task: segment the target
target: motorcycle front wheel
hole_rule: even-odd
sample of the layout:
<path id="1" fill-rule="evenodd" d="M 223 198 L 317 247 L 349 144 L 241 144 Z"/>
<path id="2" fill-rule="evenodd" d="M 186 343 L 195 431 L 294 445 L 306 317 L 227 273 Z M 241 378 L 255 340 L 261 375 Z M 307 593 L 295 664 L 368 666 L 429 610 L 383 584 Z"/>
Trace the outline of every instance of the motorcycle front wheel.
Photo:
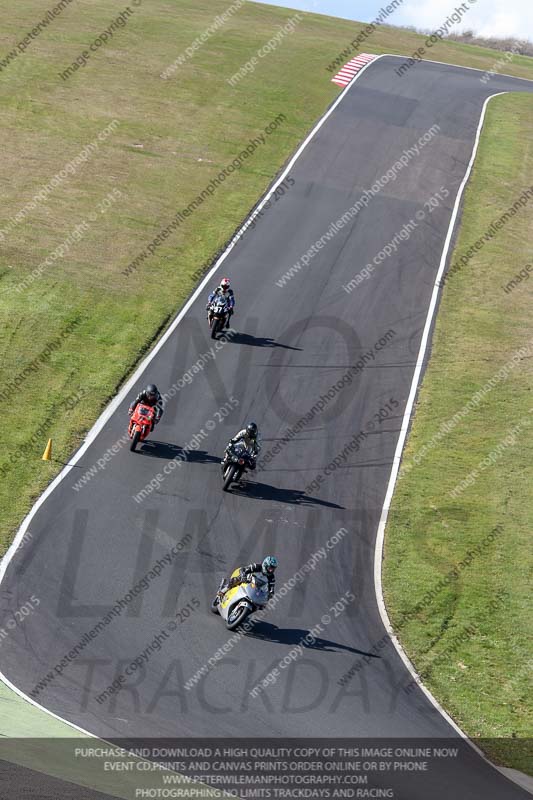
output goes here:
<path id="1" fill-rule="evenodd" d="M 134 434 L 130 445 L 130 449 L 131 451 L 135 451 L 137 445 L 140 439 L 141 434 L 140 430 L 137 429 Z"/>
<path id="2" fill-rule="evenodd" d="M 219 600 L 217 595 L 211 603 L 211 606 L 210 606 L 212 613 L 217 614 L 219 613 Z"/>
<path id="3" fill-rule="evenodd" d="M 222 328 L 223 324 L 223 321 L 217 318 L 216 317 L 213 321 L 211 328 L 211 337 L 212 339 L 216 339 L 219 332 Z"/>
<path id="4" fill-rule="evenodd" d="M 242 624 L 250 613 L 250 607 L 246 605 L 238 607 L 230 613 L 226 622 L 227 629 L 231 631 L 234 630 Z"/>
<path id="5" fill-rule="evenodd" d="M 228 491 L 229 488 L 232 482 L 237 481 L 238 479 L 239 468 L 234 465 L 230 465 L 226 471 L 224 478 L 223 491 Z"/>

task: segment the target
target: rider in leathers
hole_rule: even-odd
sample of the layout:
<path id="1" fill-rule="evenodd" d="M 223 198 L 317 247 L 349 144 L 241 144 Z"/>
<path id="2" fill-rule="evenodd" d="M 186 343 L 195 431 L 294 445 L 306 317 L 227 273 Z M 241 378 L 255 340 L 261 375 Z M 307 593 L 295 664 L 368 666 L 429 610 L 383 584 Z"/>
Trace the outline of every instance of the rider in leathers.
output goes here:
<path id="1" fill-rule="evenodd" d="M 268 591 L 269 599 L 273 596 L 275 588 L 275 570 L 279 564 L 275 556 L 266 556 L 262 562 L 255 562 L 247 566 L 240 568 L 237 576 L 225 580 L 216 597 L 221 598 L 227 590 L 235 587 L 250 580 L 253 574 L 259 573 L 265 576 L 268 582 Z"/>
<path id="2" fill-rule="evenodd" d="M 227 446 L 224 454 L 224 458 L 221 465 L 223 471 L 226 465 L 228 452 L 233 446 L 239 442 L 243 442 L 247 450 L 252 457 L 250 464 L 250 469 L 253 470 L 256 468 L 256 458 L 260 451 L 261 447 L 259 436 L 258 427 L 255 422 L 249 422 L 246 427 L 238 432 L 230 441 Z"/>
<path id="3" fill-rule="evenodd" d="M 140 392 L 130 406 L 128 412 L 130 417 L 138 404 L 142 404 L 147 405 L 153 408 L 155 413 L 152 425 L 152 430 L 160 420 L 163 414 L 163 400 L 161 395 L 155 384 L 149 384 L 145 389 Z"/>
<path id="4" fill-rule="evenodd" d="M 206 307 L 209 315 L 212 304 L 217 297 L 223 298 L 227 302 L 228 312 L 226 322 L 226 328 L 229 328 L 230 324 L 230 319 L 234 312 L 235 300 L 233 289 L 231 287 L 229 278 L 226 277 L 222 279 L 219 286 L 214 291 L 210 293 Z"/>

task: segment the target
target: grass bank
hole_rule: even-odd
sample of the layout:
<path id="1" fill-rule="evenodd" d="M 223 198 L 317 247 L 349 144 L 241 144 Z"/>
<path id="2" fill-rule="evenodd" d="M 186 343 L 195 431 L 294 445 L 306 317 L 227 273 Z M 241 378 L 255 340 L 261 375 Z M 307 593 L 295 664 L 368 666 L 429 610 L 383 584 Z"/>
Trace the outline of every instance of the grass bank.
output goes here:
<path id="1" fill-rule="evenodd" d="M 363 28 L 357 23 L 307 13 L 249 73 L 233 86 L 227 81 L 294 17 L 294 11 L 246 2 L 214 30 L 212 22 L 229 8 L 226 0 L 155 0 L 131 4 L 132 13 L 124 16 L 122 4 L 85 0 L 69 4 L 30 37 L 49 9 L 45 0 L 26 0 L 13 16 L 6 7 L 0 45 L 0 97 L 3 107 L 3 135 L 0 279 L 0 309 L 5 323 L 0 333 L 0 392 L 3 399 L 3 439 L 0 454 L 0 504 L 2 508 L 0 556 L 6 549 L 20 521 L 60 464 L 39 461 L 47 439 L 53 436 L 57 461 L 66 461 L 102 408 L 192 289 L 202 269 L 227 240 L 281 166 L 339 90 L 326 68 Z M 255 138 L 259 138 L 281 113 L 283 120 L 213 195 L 156 244 L 155 237 Z M 363 42 L 364 51 L 409 54 L 418 48 L 426 37 L 384 26 Z M 432 58 L 488 69 L 494 64 L 495 51 L 443 41 L 431 49 Z M 506 70 L 519 76 L 533 77 L 533 60 L 516 56 Z M 161 73 L 180 62 L 166 79 Z M 203 44 L 192 46 L 203 34 Z"/>
<path id="2" fill-rule="evenodd" d="M 531 586 L 533 511 L 533 395 L 531 390 L 533 373 L 533 248 L 533 198 L 506 222 L 462 267 L 451 272 L 445 284 L 433 342 L 431 359 L 422 384 L 387 527 L 384 578 L 387 605 L 394 627 L 425 683 L 461 727 L 472 737 L 483 739 L 482 747 L 499 763 L 531 773 L 527 738 L 532 732 L 530 681 L 532 663 L 527 644 L 532 634 Z M 533 98 L 507 95 L 491 100 L 475 165 L 465 196 L 462 222 L 451 263 L 458 263 L 469 250 L 533 183 Z"/>

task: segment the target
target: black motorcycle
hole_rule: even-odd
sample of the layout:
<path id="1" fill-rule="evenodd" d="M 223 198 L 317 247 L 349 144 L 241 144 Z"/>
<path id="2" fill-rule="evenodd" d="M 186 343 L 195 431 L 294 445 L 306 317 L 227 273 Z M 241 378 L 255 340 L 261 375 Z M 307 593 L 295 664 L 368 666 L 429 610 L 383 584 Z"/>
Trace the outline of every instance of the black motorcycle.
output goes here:
<path id="1" fill-rule="evenodd" d="M 226 455 L 222 474 L 223 480 L 223 491 L 228 491 L 232 483 L 239 483 L 247 468 L 250 468 L 254 462 L 253 456 L 242 442 L 239 442 L 229 448 Z"/>
<path id="2" fill-rule="evenodd" d="M 211 330 L 211 338 L 216 339 L 218 335 L 225 327 L 229 312 L 229 306 L 226 300 L 221 297 L 217 297 L 210 305 L 208 313 L 208 319 Z"/>

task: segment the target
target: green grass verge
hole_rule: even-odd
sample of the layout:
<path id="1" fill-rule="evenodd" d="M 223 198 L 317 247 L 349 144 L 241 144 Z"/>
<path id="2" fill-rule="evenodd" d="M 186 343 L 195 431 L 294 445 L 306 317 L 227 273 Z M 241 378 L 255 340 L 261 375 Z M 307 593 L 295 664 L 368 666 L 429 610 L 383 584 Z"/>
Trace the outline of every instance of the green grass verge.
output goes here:
<path id="1" fill-rule="evenodd" d="M 4 133 L 1 172 L 3 201 L 0 211 L 0 230 L 5 231 L 0 258 L 0 392 L 8 392 L 8 400 L 2 400 L 3 432 L 0 454 L 1 557 L 25 513 L 60 466 L 39 461 L 48 436 L 52 436 L 57 461 L 68 459 L 103 406 L 193 287 L 195 272 L 217 252 L 312 125 L 339 91 L 326 68 L 362 29 L 360 24 L 311 14 L 234 89 L 226 81 L 296 12 L 247 3 L 165 82 L 159 76 L 230 4 L 225 0 L 153 0 L 136 8 L 134 16 L 66 82 L 58 77 L 101 31 L 105 30 L 126 5 L 95 0 L 75 0 L 16 58 L 0 70 Z M 178 210 L 186 206 L 234 156 L 281 112 L 287 120 L 221 189 L 178 229 L 134 275 L 127 278 L 121 273 Z M 46 0 L 26 0 L 14 16 L 6 6 L 0 42 L 0 60 L 44 17 L 50 5 Z M 15 226 L 9 220 L 115 118 L 119 124 L 84 165 L 65 179 Z M 435 59 L 489 70 L 500 55 L 489 49 L 442 41 L 428 54 Z M 366 52 L 412 54 L 427 37 L 383 26 L 362 45 Z M 15 289 L 81 222 L 89 220 L 89 230 L 20 295 Z M 2 735 L 26 735 L 14 722 L 14 697 L 0 686 L 0 703 L 7 715 Z M 517 56 L 505 69 L 510 74 L 533 79 L 533 60 Z M 42 355 L 39 369 L 25 374 L 17 392 L 7 386 Z M 122 196 L 101 213 L 98 203 L 117 188 Z M 59 735 L 49 717 L 44 717 L 47 735 Z M 37 710 L 31 709 L 27 730 L 35 730 Z M 71 322 L 76 323 L 70 335 L 61 336 Z"/>
<path id="2" fill-rule="evenodd" d="M 109 796 L 133 800 L 139 796 L 139 791 L 156 788 L 163 791 L 165 786 L 161 772 L 132 770 L 128 771 L 126 767 L 109 772 L 104 767 L 107 757 L 75 757 L 74 748 L 79 747 L 93 748 L 97 747 L 108 748 L 108 743 L 96 738 L 89 737 L 28 703 L 0 681 L 0 752 L 3 762 L 14 764 L 72 783 L 74 793 L 76 786 L 88 787 Z M 126 755 L 115 757 L 114 761 L 122 764 L 136 762 L 137 758 Z M 204 784 L 188 784 L 186 788 L 200 790 Z M 37 797 L 33 792 L 27 791 L 26 796 Z M 3 789 L 6 780 L 3 775 Z"/>
<path id="3" fill-rule="evenodd" d="M 532 773 L 526 738 L 533 732 L 530 701 L 532 612 L 531 589 L 533 510 L 533 435 L 533 317 L 533 200 L 529 201 L 463 268 L 451 274 L 446 282 L 436 326 L 430 363 L 423 381 L 386 532 L 384 579 L 386 604 L 401 641 L 427 686 L 469 736 L 491 739 L 482 746 L 499 763 Z M 474 169 L 466 192 L 460 232 L 452 258 L 452 264 L 515 202 L 523 190 L 533 187 L 533 97 L 508 94 L 491 100 Z M 523 269 L 521 280 L 508 284 Z M 477 468 L 479 475 L 466 478 Z"/>
<path id="4" fill-rule="evenodd" d="M 5 231 L 0 262 L 0 309 L 6 322 L 0 333 L 0 395 L 3 399 L 3 440 L 0 452 L 1 557 L 27 509 L 79 443 L 103 406 L 192 289 L 198 269 L 212 259 L 337 92 L 326 67 L 362 28 L 356 23 L 310 14 L 233 89 L 227 81 L 296 12 L 247 2 L 166 81 L 159 77 L 228 6 L 225 0 L 155 0 L 140 4 L 105 46 L 92 53 L 88 62 L 65 81 L 59 76 L 121 12 L 125 6 L 96 0 L 79 0 L 67 6 L 27 47 L 0 70 L 0 96 L 3 107 L 2 207 L 0 211 L 0 230 Z M 122 272 L 139 253 L 233 158 L 281 112 L 286 118 L 246 162 L 128 278 Z M 26 0 L 14 16 L 6 12 L 0 48 L 4 59 L 47 12 L 46 0 Z M 115 119 L 116 127 L 74 174 L 60 180 L 49 196 L 13 223 L 13 217 Z M 410 32 L 383 27 L 363 44 L 366 51 L 410 54 L 425 38 Z M 495 61 L 494 50 L 441 42 L 430 51 L 433 58 L 488 69 Z M 14 288 L 70 237 L 68 248 L 21 293 Z M 516 57 L 507 71 L 533 79 L 533 59 Z M 48 437 L 53 437 L 56 462 L 39 461 Z M 75 241 L 74 228 L 85 223 L 82 237 Z M 77 323 L 70 335 L 62 336 L 70 322 Z M 20 381 L 19 390 L 8 389 L 15 377 Z"/>

